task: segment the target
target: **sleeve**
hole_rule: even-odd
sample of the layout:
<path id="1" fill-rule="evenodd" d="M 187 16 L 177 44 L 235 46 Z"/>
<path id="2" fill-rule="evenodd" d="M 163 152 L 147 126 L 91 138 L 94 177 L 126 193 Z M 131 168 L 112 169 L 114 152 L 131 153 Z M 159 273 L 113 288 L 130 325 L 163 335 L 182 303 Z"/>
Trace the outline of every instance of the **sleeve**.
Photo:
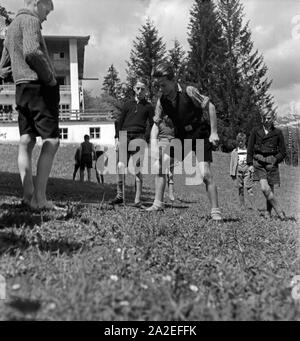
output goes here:
<path id="1" fill-rule="evenodd" d="M 163 110 L 160 99 L 158 99 L 157 104 L 155 110 L 154 119 L 153 117 L 153 122 L 157 125 L 159 125 L 161 123 L 163 114 Z"/>
<path id="2" fill-rule="evenodd" d="M 42 38 L 40 26 L 40 22 L 36 18 L 30 17 L 23 25 L 23 53 L 26 61 L 30 67 L 32 69 L 36 72 L 39 78 L 43 83 L 47 84 L 55 80 L 55 78 L 52 67 L 50 65 L 46 55 L 43 52 L 40 45 Z"/>
<path id="3" fill-rule="evenodd" d="M 186 89 L 186 92 L 193 102 L 195 106 L 200 108 L 205 109 L 208 105 L 210 101 L 209 97 L 202 95 L 198 90 L 198 89 L 192 86 L 188 86 Z"/>
<path id="4" fill-rule="evenodd" d="M 119 133 L 122 128 L 126 115 L 126 104 L 124 104 L 115 122 L 115 139 L 119 138 Z"/>
<path id="5" fill-rule="evenodd" d="M 256 132 L 257 131 L 253 130 L 250 135 L 249 142 L 248 141 L 247 156 L 247 164 L 250 166 L 254 165 L 253 164 L 254 148 L 256 136 Z"/>
<path id="6" fill-rule="evenodd" d="M 0 78 L 1 78 L 5 79 L 11 72 L 10 61 L 10 57 L 7 49 L 4 45 L 3 49 L 0 64 Z"/>
<path id="7" fill-rule="evenodd" d="M 154 123 L 154 108 L 150 103 L 149 105 L 148 118 L 147 123 L 145 135 L 146 141 L 149 142 L 151 134 L 151 130 Z"/>
<path id="8" fill-rule="evenodd" d="M 283 134 L 281 130 L 279 130 L 279 134 L 278 137 L 279 141 L 278 146 L 278 152 L 276 156 L 277 162 L 278 164 L 282 162 L 286 157 L 287 154 L 286 149 L 285 140 Z"/>

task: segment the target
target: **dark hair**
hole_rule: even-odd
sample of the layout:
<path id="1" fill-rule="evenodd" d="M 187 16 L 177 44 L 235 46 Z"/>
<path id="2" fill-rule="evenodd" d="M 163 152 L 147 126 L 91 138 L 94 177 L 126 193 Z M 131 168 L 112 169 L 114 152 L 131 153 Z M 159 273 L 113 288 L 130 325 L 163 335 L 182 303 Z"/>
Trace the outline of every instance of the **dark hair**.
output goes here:
<path id="1" fill-rule="evenodd" d="M 236 138 L 236 142 L 239 143 L 241 141 L 245 141 L 246 143 L 247 138 L 246 134 L 242 133 L 238 133 L 237 137 Z"/>
<path id="2" fill-rule="evenodd" d="M 84 138 L 84 140 L 90 139 L 90 136 L 89 135 L 85 135 Z"/>
<path id="3" fill-rule="evenodd" d="M 173 67 L 170 63 L 166 62 L 161 64 L 156 67 L 154 72 L 153 75 L 154 78 L 158 78 L 165 77 L 169 80 L 173 80 L 175 76 L 174 72 Z"/>
<path id="4" fill-rule="evenodd" d="M 45 5 L 49 5 L 50 6 L 52 11 L 54 10 L 54 5 L 52 0 L 39 0 L 39 3 L 41 3 Z"/>

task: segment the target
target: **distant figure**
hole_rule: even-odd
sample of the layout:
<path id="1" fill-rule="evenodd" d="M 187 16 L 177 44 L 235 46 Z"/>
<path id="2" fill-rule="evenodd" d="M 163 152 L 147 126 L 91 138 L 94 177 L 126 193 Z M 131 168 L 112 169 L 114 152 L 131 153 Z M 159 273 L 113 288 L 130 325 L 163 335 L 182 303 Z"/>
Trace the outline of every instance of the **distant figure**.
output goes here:
<path id="1" fill-rule="evenodd" d="M 253 174 L 250 170 L 250 168 L 247 164 L 247 151 L 246 142 L 247 138 L 244 133 L 239 133 L 236 140 L 237 142 L 237 148 L 232 152 L 231 156 L 230 171 L 230 175 L 236 184 L 236 186 L 238 189 L 238 194 L 241 207 L 245 206 L 244 188 L 246 188 L 249 198 L 251 204 L 253 207 Z"/>
<path id="2" fill-rule="evenodd" d="M 74 158 L 75 160 L 75 162 L 73 176 L 73 181 L 75 181 L 77 173 L 80 168 L 81 156 L 81 149 L 79 146 L 76 150 Z"/>
<path id="3" fill-rule="evenodd" d="M 81 158 L 80 159 L 80 181 L 84 183 L 84 174 L 85 168 L 87 168 L 88 180 L 90 183 L 91 181 L 91 171 L 93 167 L 93 161 L 96 157 L 94 145 L 90 142 L 90 138 L 87 134 L 84 137 L 84 142 L 81 144 L 80 149 Z"/>
<path id="4" fill-rule="evenodd" d="M 107 165 L 108 164 L 108 160 L 107 156 L 105 152 L 101 150 L 97 151 L 96 152 L 95 166 L 96 178 L 98 183 L 104 184 L 104 177 L 103 172 L 104 174 L 104 169 Z"/>
<path id="5" fill-rule="evenodd" d="M 272 208 L 281 220 L 285 220 L 286 218 L 285 214 L 276 198 L 274 194 L 274 185 L 280 185 L 280 181 L 279 164 L 286 158 L 286 150 L 284 138 L 282 131 L 274 127 L 275 114 L 266 110 L 262 114 L 262 127 L 254 128 L 251 133 L 248 145 L 248 155 L 247 162 L 250 167 L 250 171 L 254 173 L 254 181 L 260 181 L 262 191 L 267 201 L 266 219 L 270 219 L 272 215 Z"/>
<path id="6" fill-rule="evenodd" d="M 25 0 L 23 9 L 19 11 L 11 24 L 8 28 L 0 64 L 0 68 L 2 75 L 9 71 L 8 67 L 11 65 L 13 78 L 16 85 L 16 102 L 19 115 L 19 124 L 20 138 L 18 162 L 19 170 L 23 187 L 23 203 L 34 209 L 59 209 L 46 199 L 46 189 L 54 158 L 59 146 L 59 104 L 60 98 L 59 87 L 56 80 L 54 68 L 50 59 L 44 39 L 41 32 L 41 25 L 54 8 L 52 0 Z M 37 166 L 37 176 L 34 184 L 32 174 L 32 152 L 35 145 L 37 136 L 41 136 L 43 143 Z"/>

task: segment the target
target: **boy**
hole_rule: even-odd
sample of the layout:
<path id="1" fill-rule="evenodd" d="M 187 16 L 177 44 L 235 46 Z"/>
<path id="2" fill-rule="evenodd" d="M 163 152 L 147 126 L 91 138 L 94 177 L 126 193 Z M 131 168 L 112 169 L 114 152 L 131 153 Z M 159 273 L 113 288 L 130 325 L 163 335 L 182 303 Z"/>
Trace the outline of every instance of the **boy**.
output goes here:
<path id="1" fill-rule="evenodd" d="M 134 87 L 135 98 L 132 99 L 124 103 L 121 113 L 115 123 L 116 131 L 116 136 L 115 134 L 116 141 L 118 177 L 117 190 L 117 196 L 110 203 L 114 205 L 124 204 L 123 189 L 125 177 L 122 173 L 126 166 L 122 161 L 121 163 L 120 151 L 127 148 L 127 165 L 128 163 L 130 157 L 136 153 L 128 150 L 129 143 L 135 139 L 141 139 L 146 140 L 147 130 L 147 124 L 152 128 L 153 121 L 154 107 L 146 100 L 146 85 L 143 81 L 138 80 Z M 134 207 L 141 208 L 142 206 L 141 200 L 143 181 L 141 171 L 136 176 L 135 188 L 136 188 Z M 127 131 L 127 142 L 126 146 L 119 146 L 119 133 Z"/>
<path id="2" fill-rule="evenodd" d="M 91 171 L 93 167 L 93 160 L 95 160 L 96 155 L 94 146 L 90 141 L 90 136 L 85 134 L 84 138 L 84 142 L 81 144 L 80 149 L 81 156 L 80 161 L 80 181 L 84 183 L 84 174 L 85 168 L 87 168 L 88 178 L 88 182 L 91 182 Z"/>
<path id="3" fill-rule="evenodd" d="M 73 181 L 75 181 L 76 177 L 76 175 L 80 167 L 81 157 L 81 148 L 79 147 L 76 149 L 75 156 L 74 155 L 75 162 L 73 176 Z"/>
<path id="4" fill-rule="evenodd" d="M 230 175 L 237 185 L 239 192 L 239 199 L 241 207 L 245 207 L 244 188 L 246 187 L 250 200 L 251 205 L 253 205 L 252 196 L 253 198 L 253 175 L 250 171 L 249 167 L 247 164 L 247 156 L 246 139 L 246 135 L 243 133 L 239 133 L 236 140 L 238 147 L 232 152 L 231 156 L 230 171 Z"/>
<path id="5" fill-rule="evenodd" d="M 199 93 L 198 89 L 192 86 L 181 85 L 176 81 L 172 65 L 168 63 L 163 63 L 155 69 L 154 76 L 158 81 L 162 94 L 157 103 L 154 124 L 151 135 L 151 144 L 158 146 L 158 126 L 162 119 L 163 115 L 167 115 L 172 121 L 176 130 L 176 137 L 184 144 L 185 140 L 192 140 L 192 151 L 196 151 L 196 140 L 203 140 L 204 144 L 204 156 L 203 160 L 198 160 L 198 166 L 201 171 L 201 176 L 206 186 L 208 197 L 211 204 L 211 219 L 218 222 L 223 221 L 221 212 L 219 208 L 217 187 L 214 180 L 211 168 L 212 158 L 212 148 L 217 146 L 219 142 L 219 138 L 217 130 L 217 119 L 215 107 L 210 101 L 209 98 Z M 166 182 L 165 176 L 158 176 L 156 184 L 156 191 L 155 200 L 153 206 L 148 209 L 148 211 L 160 211 L 163 205 L 163 199 Z"/>
<path id="6" fill-rule="evenodd" d="M 18 162 L 19 170 L 23 188 L 23 203 L 34 209 L 59 209 L 47 200 L 46 195 L 46 188 L 55 155 L 59 146 L 59 104 L 60 98 L 59 87 L 56 80 L 54 68 L 50 59 L 44 39 L 41 32 L 41 24 L 46 21 L 49 14 L 54 8 L 52 0 L 25 0 L 23 9 L 18 12 L 15 18 L 8 28 L 1 59 L 0 68 L 7 72 L 10 64 L 14 81 L 16 85 L 16 102 L 19 115 L 18 119 L 20 135 Z M 37 166 L 37 176 L 34 184 L 32 173 L 32 154 L 36 141 L 36 136 L 41 136 L 43 143 Z"/>
<path id="7" fill-rule="evenodd" d="M 286 218 L 285 214 L 282 209 L 274 194 L 274 185 L 280 185 L 280 181 L 279 164 L 286 158 L 286 150 L 284 138 L 281 130 L 274 127 L 275 113 L 267 111 L 262 113 L 262 127 L 254 128 L 250 136 L 248 148 L 247 162 L 250 167 L 250 171 L 254 173 L 254 181 L 260 181 L 262 191 L 267 201 L 267 207 L 266 218 L 271 218 L 273 209 L 281 220 L 285 220 Z"/>

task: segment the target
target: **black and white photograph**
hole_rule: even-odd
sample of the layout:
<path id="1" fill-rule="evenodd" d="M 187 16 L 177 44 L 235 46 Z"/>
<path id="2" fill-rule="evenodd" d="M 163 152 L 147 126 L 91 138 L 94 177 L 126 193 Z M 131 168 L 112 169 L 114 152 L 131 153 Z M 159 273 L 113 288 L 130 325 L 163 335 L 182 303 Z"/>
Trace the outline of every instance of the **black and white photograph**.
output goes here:
<path id="1" fill-rule="evenodd" d="M 90 321 L 105 322 L 97 335 L 135 338 L 147 336 L 200 336 L 200 323 L 207 321 L 300 321 L 300 0 L 0 0 L 0 321 Z"/>

